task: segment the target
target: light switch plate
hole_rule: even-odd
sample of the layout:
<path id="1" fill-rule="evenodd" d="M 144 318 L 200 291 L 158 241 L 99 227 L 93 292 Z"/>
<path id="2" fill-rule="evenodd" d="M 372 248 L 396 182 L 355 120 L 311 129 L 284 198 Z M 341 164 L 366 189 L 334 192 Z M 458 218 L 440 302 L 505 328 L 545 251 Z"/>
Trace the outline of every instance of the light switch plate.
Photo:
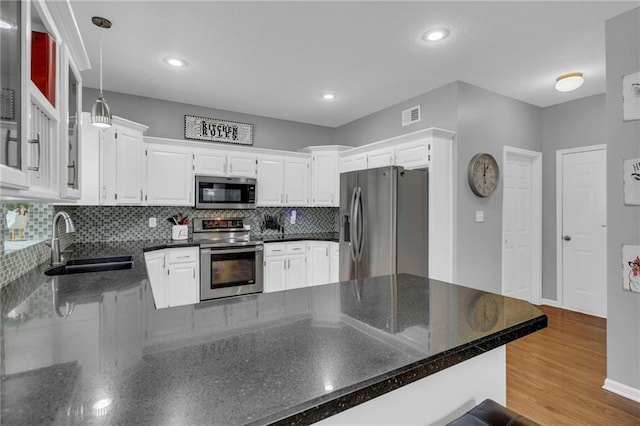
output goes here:
<path id="1" fill-rule="evenodd" d="M 484 211 L 476 211 L 476 222 L 484 222 Z"/>
<path id="2" fill-rule="evenodd" d="M 153 217 L 150 217 L 148 222 L 149 226 L 149 227 L 153 228 L 157 227 L 157 218 Z"/>

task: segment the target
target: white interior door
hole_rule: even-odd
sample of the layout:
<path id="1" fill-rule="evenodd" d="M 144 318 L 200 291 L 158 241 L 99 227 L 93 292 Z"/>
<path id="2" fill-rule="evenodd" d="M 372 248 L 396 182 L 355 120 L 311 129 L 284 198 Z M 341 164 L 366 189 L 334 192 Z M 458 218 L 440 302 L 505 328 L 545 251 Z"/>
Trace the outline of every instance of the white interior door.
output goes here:
<path id="1" fill-rule="evenodd" d="M 503 293 L 508 296 L 525 300 L 532 301 L 532 276 L 533 266 L 532 229 L 533 225 L 532 218 L 533 199 L 532 184 L 532 158 L 517 155 L 507 154 L 504 161 L 503 238 Z"/>
<path id="2" fill-rule="evenodd" d="M 602 149 L 565 153 L 561 157 L 562 163 L 562 226 L 561 230 L 562 258 L 561 272 L 562 284 L 562 304 L 565 308 L 590 314 L 605 317 L 606 313 L 606 149 Z"/>

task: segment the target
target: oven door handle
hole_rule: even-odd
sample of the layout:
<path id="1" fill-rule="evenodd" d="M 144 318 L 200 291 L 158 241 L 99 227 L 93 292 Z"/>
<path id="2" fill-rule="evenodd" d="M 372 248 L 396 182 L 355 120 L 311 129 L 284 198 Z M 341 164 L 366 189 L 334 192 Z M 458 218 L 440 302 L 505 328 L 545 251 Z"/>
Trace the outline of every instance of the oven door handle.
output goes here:
<path id="1" fill-rule="evenodd" d="M 256 246 L 254 247 L 248 248 L 228 249 L 224 249 L 220 250 L 207 248 L 208 249 L 201 249 L 201 254 L 205 255 L 216 254 L 223 254 L 244 253 L 264 251 L 262 246 Z"/>

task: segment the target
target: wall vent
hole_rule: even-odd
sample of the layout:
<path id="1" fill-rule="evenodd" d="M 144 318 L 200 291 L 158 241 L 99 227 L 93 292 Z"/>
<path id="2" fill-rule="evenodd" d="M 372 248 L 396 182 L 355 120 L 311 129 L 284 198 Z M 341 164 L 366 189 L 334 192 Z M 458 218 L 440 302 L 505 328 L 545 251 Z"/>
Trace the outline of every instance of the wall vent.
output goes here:
<path id="1" fill-rule="evenodd" d="M 421 119 L 420 105 L 402 111 L 402 125 L 404 126 L 415 123 L 420 121 Z"/>

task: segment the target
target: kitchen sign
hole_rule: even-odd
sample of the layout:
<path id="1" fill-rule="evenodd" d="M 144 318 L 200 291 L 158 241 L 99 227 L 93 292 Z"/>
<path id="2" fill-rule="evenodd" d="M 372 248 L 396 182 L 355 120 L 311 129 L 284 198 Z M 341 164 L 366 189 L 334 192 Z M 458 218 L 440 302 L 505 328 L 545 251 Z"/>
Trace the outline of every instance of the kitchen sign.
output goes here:
<path id="1" fill-rule="evenodd" d="M 232 122 L 218 119 L 185 115 L 184 124 L 185 139 L 204 141 L 219 142 L 247 145 L 253 145 L 253 125 L 244 123 Z"/>

